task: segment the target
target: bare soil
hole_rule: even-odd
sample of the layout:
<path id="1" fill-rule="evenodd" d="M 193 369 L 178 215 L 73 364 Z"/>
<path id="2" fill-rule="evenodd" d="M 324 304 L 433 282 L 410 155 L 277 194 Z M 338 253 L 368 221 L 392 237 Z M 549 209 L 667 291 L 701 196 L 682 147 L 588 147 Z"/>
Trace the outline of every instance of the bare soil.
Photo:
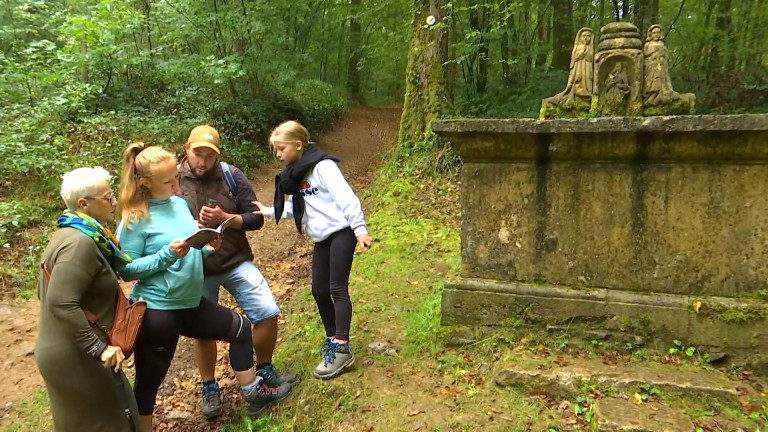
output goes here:
<path id="1" fill-rule="evenodd" d="M 399 108 L 381 108 L 355 107 L 329 131 L 312 137 L 320 147 L 341 158 L 340 167 L 354 190 L 359 191 L 369 185 L 381 156 L 396 143 L 401 112 Z M 37 301 L 7 302 L 0 304 L 0 406 L 0 424 L 10 421 L 9 407 L 33 394 L 43 384 L 34 362 L 33 351 L 39 314 Z M 310 266 L 311 242 L 304 236 L 298 234 L 292 221 L 285 221 L 277 226 L 268 222 L 266 228 L 250 235 L 256 263 L 270 283 L 278 304 L 285 302 L 296 292 L 295 279 L 309 276 Z M 220 423 L 201 424 L 197 370 L 193 362 L 191 341 L 182 338 L 170 371 L 159 393 L 156 413 L 159 424 L 155 430 L 216 430 Z M 273 203 L 274 177 L 282 168 L 278 161 L 273 161 L 250 175 L 258 198 L 266 204 Z M 221 381 L 227 415 L 238 412 L 237 387 L 231 379 L 225 349 L 220 349 L 216 376 L 225 377 Z M 231 299 L 224 296 L 223 302 L 232 306 Z M 132 374 L 132 362 L 129 362 L 127 373 Z"/>

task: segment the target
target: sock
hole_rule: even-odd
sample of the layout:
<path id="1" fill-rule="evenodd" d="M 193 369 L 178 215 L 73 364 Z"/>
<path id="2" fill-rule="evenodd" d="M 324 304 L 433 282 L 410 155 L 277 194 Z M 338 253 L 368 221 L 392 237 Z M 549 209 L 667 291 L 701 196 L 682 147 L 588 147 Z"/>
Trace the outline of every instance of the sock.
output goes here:
<path id="1" fill-rule="evenodd" d="M 267 366 L 271 366 L 272 365 L 272 361 L 268 361 L 270 362 L 261 363 L 257 363 L 256 368 L 258 370 L 263 369 Z"/>
<path id="2" fill-rule="evenodd" d="M 215 379 L 207 381 L 201 383 L 203 387 L 215 385 L 216 384 L 216 380 Z"/>
<path id="3" fill-rule="evenodd" d="M 250 384 L 242 385 L 241 387 L 245 395 L 248 395 L 252 393 L 258 386 L 262 378 L 258 375 L 255 380 L 251 383 Z"/>
<path id="4" fill-rule="evenodd" d="M 332 340 L 332 342 L 339 344 L 347 344 L 348 342 L 348 340 L 341 340 L 334 337 Z"/>

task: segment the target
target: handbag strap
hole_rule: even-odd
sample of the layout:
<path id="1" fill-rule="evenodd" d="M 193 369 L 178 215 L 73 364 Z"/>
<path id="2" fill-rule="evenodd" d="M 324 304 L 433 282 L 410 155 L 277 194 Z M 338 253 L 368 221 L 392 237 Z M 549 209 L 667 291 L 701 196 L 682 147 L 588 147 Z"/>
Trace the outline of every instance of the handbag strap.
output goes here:
<path id="1" fill-rule="evenodd" d="M 97 325 L 101 328 L 102 327 L 98 322 L 97 316 L 85 308 L 81 306 L 82 311 L 91 325 Z M 43 270 L 46 281 L 50 283 L 51 274 L 46 265 L 45 261 L 41 261 L 40 265 L 42 270 Z M 119 286 L 118 284 L 118 289 L 120 289 Z"/>
<path id="2" fill-rule="evenodd" d="M 135 432 L 136 428 L 131 411 L 130 405 L 126 396 L 125 386 L 122 378 L 122 374 L 119 372 L 115 373 L 113 370 L 112 374 L 115 385 L 118 400 L 120 404 L 130 428 L 130 432 Z"/>

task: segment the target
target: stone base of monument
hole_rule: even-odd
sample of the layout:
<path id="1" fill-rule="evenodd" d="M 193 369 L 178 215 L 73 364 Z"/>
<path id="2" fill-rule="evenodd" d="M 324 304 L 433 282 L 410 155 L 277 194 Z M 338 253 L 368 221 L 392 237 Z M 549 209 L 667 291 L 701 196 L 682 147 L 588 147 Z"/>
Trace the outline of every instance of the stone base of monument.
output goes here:
<path id="1" fill-rule="evenodd" d="M 768 356 L 764 348 L 768 345 L 768 309 L 759 301 L 738 300 L 731 298 L 692 296 L 669 294 L 641 293 L 611 289 L 579 288 L 549 286 L 481 279 L 461 279 L 446 283 L 442 298 L 442 319 L 444 324 L 497 325 L 512 317 L 520 317 L 533 322 L 568 324 L 574 333 L 581 327 L 585 329 L 599 329 L 621 335 L 633 334 L 657 345 L 661 349 L 672 346 L 672 340 L 681 340 L 705 353 L 748 366 L 757 372 L 768 373 Z"/>
<path id="2" fill-rule="evenodd" d="M 721 373 L 684 365 L 644 364 L 621 364 L 607 365 L 599 359 L 572 359 L 566 357 L 556 362 L 549 357 L 543 357 L 521 352 L 515 352 L 502 362 L 495 375 L 495 383 L 501 387 L 512 387 L 556 399 L 573 400 L 588 393 L 584 388 L 599 388 L 601 396 L 595 402 L 595 414 L 598 431 L 691 431 L 695 429 L 690 417 L 684 411 L 663 405 L 660 398 L 680 395 L 690 398 L 698 397 L 719 402 L 725 405 L 738 406 L 741 399 L 759 395 L 757 391 L 742 382 L 729 379 Z M 641 393 L 649 396 L 646 389 L 655 389 L 654 396 L 637 399 Z M 738 430 L 738 425 L 721 425 L 724 430 Z"/>

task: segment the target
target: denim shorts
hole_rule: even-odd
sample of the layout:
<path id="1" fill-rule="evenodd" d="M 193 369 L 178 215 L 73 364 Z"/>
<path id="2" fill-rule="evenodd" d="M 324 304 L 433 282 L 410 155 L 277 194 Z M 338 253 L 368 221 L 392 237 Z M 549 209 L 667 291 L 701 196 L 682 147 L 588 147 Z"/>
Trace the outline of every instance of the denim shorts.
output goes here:
<path id="1" fill-rule="evenodd" d="M 219 287 L 222 286 L 229 292 L 244 311 L 249 320 L 254 324 L 263 321 L 270 319 L 278 315 L 280 311 L 272 294 L 269 285 L 257 267 L 251 262 L 244 262 L 235 268 L 227 272 L 221 274 L 205 277 L 203 292 L 204 297 L 218 304 Z"/>

